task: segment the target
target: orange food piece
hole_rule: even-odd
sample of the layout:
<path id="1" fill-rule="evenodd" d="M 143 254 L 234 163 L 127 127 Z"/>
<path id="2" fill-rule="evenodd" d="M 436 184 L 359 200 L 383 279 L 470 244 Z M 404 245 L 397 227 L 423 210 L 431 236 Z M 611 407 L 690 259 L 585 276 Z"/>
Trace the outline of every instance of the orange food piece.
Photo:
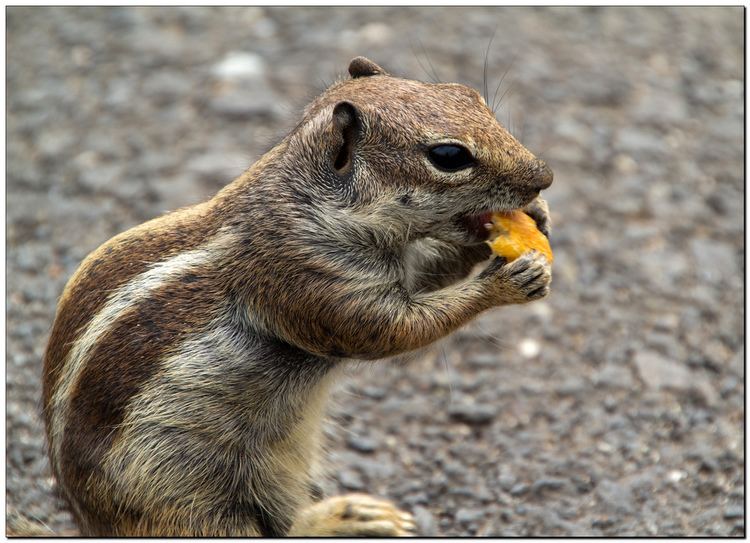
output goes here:
<path id="1" fill-rule="evenodd" d="M 531 250 L 536 250 L 545 255 L 549 263 L 553 263 L 553 256 L 549 241 L 545 235 L 537 229 L 534 219 L 522 211 L 516 210 L 508 212 L 497 212 L 492 214 L 489 244 L 494 254 L 506 258 L 509 262 Z"/>

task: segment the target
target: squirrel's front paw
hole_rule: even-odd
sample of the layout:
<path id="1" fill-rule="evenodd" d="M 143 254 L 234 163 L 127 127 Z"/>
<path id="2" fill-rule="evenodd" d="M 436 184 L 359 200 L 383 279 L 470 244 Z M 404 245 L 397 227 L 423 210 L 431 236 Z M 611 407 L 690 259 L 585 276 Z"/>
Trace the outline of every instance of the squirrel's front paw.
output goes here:
<path id="1" fill-rule="evenodd" d="M 540 230 L 545 236 L 549 238 L 551 223 L 549 212 L 549 207 L 546 201 L 540 197 L 538 197 L 522 209 L 528 215 L 534 219 L 538 230 Z"/>
<path id="2" fill-rule="evenodd" d="M 377 499 L 364 494 L 351 494 L 328 498 L 304 510 L 293 526 L 290 535 L 329 536 L 391 537 L 398 536 L 415 536 L 416 523 L 410 514 L 398 509 L 388 501 Z"/>
<path id="3" fill-rule="evenodd" d="M 529 251 L 508 264 L 503 257 L 496 257 L 479 276 L 481 280 L 485 281 L 494 305 L 517 303 L 525 303 L 543 298 L 548 295 L 551 278 L 551 267 L 545 256 L 537 251 Z"/>

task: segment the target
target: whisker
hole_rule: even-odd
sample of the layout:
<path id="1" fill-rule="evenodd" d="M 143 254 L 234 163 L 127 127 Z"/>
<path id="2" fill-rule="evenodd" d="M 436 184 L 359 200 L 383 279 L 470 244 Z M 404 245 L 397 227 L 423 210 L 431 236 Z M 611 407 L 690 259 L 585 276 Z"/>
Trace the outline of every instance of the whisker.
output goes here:
<path id="1" fill-rule="evenodd" d="M 514 88 L 514 83 L 511 83 L 501 96 L 499 100 L 497 105 L 499 106 L 503 99 L 506 95 L 510 91 Z M 494 114 L 494 109 L 493 112 Z"/>
<path id="2" fill-rule="evenodd" d="M 486 103 L 489 98 L 488 83 L 487 76 L 488 64 L 489 52 L 493 41 L 497 31 L 497 27 L 496 27 L 492 34 L 488 43 L 487 48 L 485 52 L 484 58 L 483 73 L 483 95 Z"/>
<path id="3" fill-rule="evenodd" d="M 494 115 L 496 109 L 500 104 L 502 97 L 496 106 L 495 101 L 498 92 L 506 76 L 515 63 L 518 57 L 518 53 L 514 53 L 513 57 L 510 63 L 504 72 L 497 86 L 493 95 L 492 104 L 492 110 Z"/>
<path id="4" fill-rule="evenodd" d="M 453 394 L 452 379 L 452 375 L 450 370 L 444 345 L 441 345 L 442 355 L 445 369 L 448 381 L 449 395 L 449 403 L 453 403 Z"/>
<path id="5" fill-rule="evenodd" d="M 423 64 L 415 50 L 413 41 L 410 38 L 410 48 L 418 64 L 429 80 L 434 83 L 436 82 L 433 75 L 430 74 Z"/>
<path id="6" fill-rule="evenodd" d="M 480 339 L 494 345 L 502 350 L 507 351 L 511 351 L 513 348 L 513 344 L 510 342 L 503 343 L 503 342 L 495 337 L 491 332 L 484 328 L 476 321 L 472 325 L 485 335 L 477 336 Z"/>
<path id="7" fill-rule="evenodd" d="M 330 86 L 330 84 L 325 81 L 322 77 L 318 76 L 316 80 L 319 85 L 321 85 L 320 89 L 314 89 L 319 91 L 318 92 L 318 93 L 322 92 Z"/>
<path id="8" fill-rule="evenodd" d="M 502 102 L 503 98 L 510 92 L 514 89 L 514 83 L 511 83 L 501 96 L 499 100 L 498 104 Z"/>
<path id="9" fill-rule="evenodd" d="M 440 79 L 434 66 L 431 61 L 430 57 L 423 43 L 419 37 L 416 37 L 420 45 L 434 76 L 433 83 L 441 83 Z"/>

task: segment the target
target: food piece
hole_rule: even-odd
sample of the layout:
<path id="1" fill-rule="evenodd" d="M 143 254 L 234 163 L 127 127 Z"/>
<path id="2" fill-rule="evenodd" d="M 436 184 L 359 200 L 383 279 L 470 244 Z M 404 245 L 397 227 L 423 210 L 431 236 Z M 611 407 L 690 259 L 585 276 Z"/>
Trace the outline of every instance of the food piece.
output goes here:
<path id="1" fill-rule="evenodd" d="M 509 262 L 531 250 L 536 250 L 545 255 L 551 265 L 553 256 L 549 242 L 546 236 L 537 229 L 534 219 L 522 211 L 515 210 L 508 212 L 497 212 L 491 214 L 491 227 L 489 231 L 490 238 L 488 242 L 494 254 L 506 258 Z"/>

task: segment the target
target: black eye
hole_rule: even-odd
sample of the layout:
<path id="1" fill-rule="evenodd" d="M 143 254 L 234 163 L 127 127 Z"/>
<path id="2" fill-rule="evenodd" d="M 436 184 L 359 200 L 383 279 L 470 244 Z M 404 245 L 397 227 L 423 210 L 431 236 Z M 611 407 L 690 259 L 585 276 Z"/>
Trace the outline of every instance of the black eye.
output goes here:
<path id="1" fill-rule="evenodd" d="M 428 155 L 433 164 L 440 169 L 448 171 L 457 171 L 474 165 L 474 160 L 470 152 L 462 146 L 447 144 L 433 147 L 428 150 Z"/>

